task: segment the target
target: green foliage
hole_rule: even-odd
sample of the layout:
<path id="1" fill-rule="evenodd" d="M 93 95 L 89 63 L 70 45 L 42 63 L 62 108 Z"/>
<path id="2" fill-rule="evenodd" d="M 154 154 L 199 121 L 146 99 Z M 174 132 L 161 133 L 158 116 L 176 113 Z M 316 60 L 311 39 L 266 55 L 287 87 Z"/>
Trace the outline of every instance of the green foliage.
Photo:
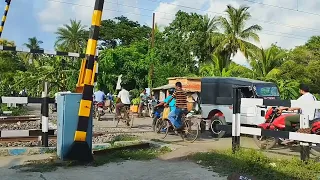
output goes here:
<path id="1" fill-rule="evenodd" d="M 233 77 L 242 77 L 270 81 L 277 83 L 283 99 L 296 99 L 299 95 L 297 89 L 299 83 L 305 83 L 309 85 L 312 93 L 320 94 L 320 60 L 319 56 L 320 36 L 312 36 L 306 44 L 289 50 L 282 49 L 273 44 L 268 48 L 260 49 L 251 43 L 253 41 L 258 42 L 259 38 L 257 34 L 262 28 L 257 24 L 251 25 L 247 24 L 251 17 L 247 6 L 241 6 L 237 9 L 228 4 L 225 11 L 228 16 L 220 16 L 211 18 L 207 15 L 178 11 L 173 21 L 161 31 L 155 25 L 155 45 L 151 48 L 150 38 L 151 28 L 130 20 L 124 16 L 103 20 L 101 25 L 99 38 L 101 51 L 99 55 L 99 73 L 97 79 L 98 87 L 107 92 L 116 93 L 117 76 L 122 75 L 122 81 L 126 83 L 133 99 L 139 96 L 140 89 L 158 87 L 168 83 L 167 78 L 174 77 L 216 76 Z M 30 96 L 40 97 L 42 89 L 42 83 L 47 80 L 50 84 L 50 97 L 58 91 L 73 91 L 77 82 L 81 60 L 80 58 L 53 57 L 46 55 L 5 52 L 0 52 L 0 95 L 9 95 L 26 88 Z M 59 51 L 84 52 L 88 36 L 89 28 L 82 25 L 80 21 L 70 20 L 70 23 L 59 27 L 56 32 L 57 36 L 55 47 Z M 250 68 L 235 63 L 231 60 L 237 52 L 242 52 L 247 58 Z M 41 49 L 42 42 L 35 37 L 31 37 L 24 45 L 29 48 L 36 49 Z M 14 46 L 14 42 L 2 39 L 0 45 Z M 28 60 L 32 60 L 31 65 Z"/>
<path id="2" fill-rule="evenodd" d="M 56 32 L 57 38 L 55 45 L 56 47 L 68 52 L 75 52 L 82 53 L 84 50 L 88 37 L 88 32 L 89 31 L 85 30 L 86 26 L 82 26 L 81 21 L 74 20 L 70 20 L 70 25 L 68 24 L 64 24 L 63 27 L 59 27 Z"/>
<path id="3" fill-rule="evenodd" d="M 104 49 L 105 48 L 114 48 L 118 46 L 119 45 L 127 46 L 134 42 L 144 40 L 150 37 L 151 32 L 151 28 L 147 26 L 143 25 L 141 25 L 137 22 L 132 21 L 127 18 L 128 17 L 121 16 L 120 17 L 116 17 L 115 20 L 108 19 L 101 22 L 100 35 L 100 36 L 99 40 L 103 41 L 100 48 Z"/>
<path id="4" fill-rule="evenodd" d="M 192 158 L 196 161 L 205 166 L 209 166 L 212 170 L 226 176 L 232 173 L 240 173 L 253 176 L 261 180 L 267 180 L 271 179 L 276 180 L 292 180 L 313 179 L 315 180 L 319 178 L 320 167 L 320 163 L 310 160 L 307 164 L 298 159 L 294 158 L 290 160 L 270 158 L 266 156 L 261 152 L 254 150 L 246 150 L 242 149 L 234 154 L 233 154 L 231 150 L 225 151 L 218 151 L 203 153 L 199 153 L 195 154 Z"/>
<path id="5" fill-rule="evenodd" d="M 140 103 L 140 98 L 138 97 L 133 99 L 132 100 L 132 104 L 135 105 L 139 105 Z"/>
<path id="6" fill-rule="evenodd" d="M 23 107 L 12 107 L 8 108 L 6 104 L 1 104 L 0 107 L 0 111 L 12 111 L 12 115 L 11 113 L 12 116 L 17 116 L 26 115 L 27 113 L 27 109 L 26 109 Z"/>

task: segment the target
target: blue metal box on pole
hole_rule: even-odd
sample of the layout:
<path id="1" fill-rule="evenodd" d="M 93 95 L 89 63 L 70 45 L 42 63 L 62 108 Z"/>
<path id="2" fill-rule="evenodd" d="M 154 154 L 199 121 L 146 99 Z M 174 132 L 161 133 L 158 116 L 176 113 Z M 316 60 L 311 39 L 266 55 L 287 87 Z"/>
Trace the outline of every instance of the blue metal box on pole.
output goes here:
<path id="1" fill-rule="evenodd" d="M 58 122 L 57 145 L 57 153 L 58 157 L 62 160 L 65 160 L 66 155 L 71 145 L 74 141 L 74 135 L 77 128 L 79 107 L 82 94 L 76 93 L 60 93 L 57 97 L 57 114 Z M 92 117 L 90 117 L 87 134 L 87 138 L 86 140 L 89 145 L 90 149 L 92 149 Z"/>

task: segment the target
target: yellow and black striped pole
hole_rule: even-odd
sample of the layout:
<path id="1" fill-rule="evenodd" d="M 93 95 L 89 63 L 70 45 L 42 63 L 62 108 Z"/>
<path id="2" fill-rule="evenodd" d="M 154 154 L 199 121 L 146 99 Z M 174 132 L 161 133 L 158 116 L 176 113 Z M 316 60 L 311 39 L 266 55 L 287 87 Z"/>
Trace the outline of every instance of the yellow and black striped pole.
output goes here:
<path id="1" fill-rule="evenodd" d="M 4 13 L 2 19 L 0 29 L 0 39 L 4 28 L 4 26 L 6 19 L 9 8 L 11 1 L 12 0 L 6 0 L 4 1 L 8 4 L 6 4 Z"/>
<path id="2" fill-rule="evenodd" d="M 94 10 L 92 18 L 92 24 L 90 30 L 89 39 L 87 44 L 86 55 L 86 62 L 84 80 L 84 86 L 82 94 L 82 98 L 80 104 L 78 116 L 79 116 L 78 121 L 77 129 L 74 136 L 74 142 L 71 146 L 69 151 L 67 154 L 67 159 L 73 160 L 84 161 L 89 162 L 93 160 L 91 148 L 90 150 L 88 143 L 86 142 L 88 125 L 90 117 L 92 111 L 93 91 L 95 75 L 95 72 L 97 68 L 97 61 L 95 61 L 95 57 L 97 44 L 99 33 L 99 29 L 101 22 L 104 0 L 96 0 L 95 3 Z"/>

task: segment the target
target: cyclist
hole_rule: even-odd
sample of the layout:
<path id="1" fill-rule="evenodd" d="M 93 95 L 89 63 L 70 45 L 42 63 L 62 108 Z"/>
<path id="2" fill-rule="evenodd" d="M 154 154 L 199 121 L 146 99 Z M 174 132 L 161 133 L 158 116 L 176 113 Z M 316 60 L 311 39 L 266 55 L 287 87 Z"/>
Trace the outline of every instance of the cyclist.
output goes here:
<path id="1" fill-rule="evenodd" d="M 175 108 L 169 113 L 168 118 L 177 130 L 182 128 L 181 118 L 183 114 L 187 109 L 187 96 L 186 92 L 182 89 L 182 83 L 180 82 L 176 82 L 175 87 L 175 91 L 172 96 L 168 102 L 170 103 L 174 98 L 175 100 Z"/>
<path id="2" fill-rule="evenodd" d="M 125 88 L 125 84 L 122 84 L 122 88 L 118 95 L 116 107 L 116 110 L 117 118 L 121 118 L 121 113 L 120 115 L 121 108 L 127 105 L 130 106 L 131 102 L 130 101 L 130 97 L 129 90 L 128 92 Z"/>
<path id="3" fill-rule="evenodd" d="M 172 94 L 173 94 L 175 90 L 174 88 L 171 88 L 167 91 L 169 92 L 169 96 L 162 102 L 161 102 L 154 107 L 164 106 L 162 105 L 169 106 L 170 108 L 170 112 L 174 110 L 175 108 L 175 98 L 173 98 L 170 102 L 168 101 L 172 98 Z"/>

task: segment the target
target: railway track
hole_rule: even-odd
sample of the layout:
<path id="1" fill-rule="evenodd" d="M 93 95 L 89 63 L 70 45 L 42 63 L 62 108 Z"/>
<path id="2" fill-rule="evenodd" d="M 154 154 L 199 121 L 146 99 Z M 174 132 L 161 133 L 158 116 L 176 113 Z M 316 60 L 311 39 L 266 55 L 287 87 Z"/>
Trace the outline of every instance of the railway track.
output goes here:
<path id="1" fill-rule="evenodd" d="M 0 116 L 0 124 L 7 124 L 21 122 L 25 122 L 36 121 L 40 120 L 40 117 L 34 116 L 35 115 L 31 115 L 29 116 Z"/>
<path id="2" fill-rule="evenodd" d="M 34 141 L 38 141 L 38 136 L 23 136 L 21 137 L 0 137 L 0 142 L 25 142 Z M 49 140 L 56 140 L 57 138 L 57 136 L 55 135 L 51 135 L 50 137 L 49 135 Z M 104 134 L 102 133 L 95 133 L 93 136 L 94 137 L 101 136 Z"/>

